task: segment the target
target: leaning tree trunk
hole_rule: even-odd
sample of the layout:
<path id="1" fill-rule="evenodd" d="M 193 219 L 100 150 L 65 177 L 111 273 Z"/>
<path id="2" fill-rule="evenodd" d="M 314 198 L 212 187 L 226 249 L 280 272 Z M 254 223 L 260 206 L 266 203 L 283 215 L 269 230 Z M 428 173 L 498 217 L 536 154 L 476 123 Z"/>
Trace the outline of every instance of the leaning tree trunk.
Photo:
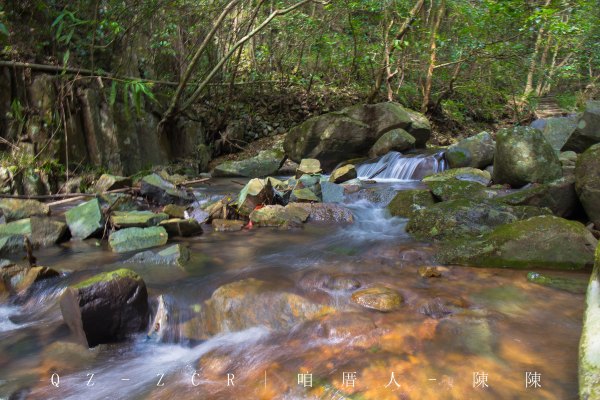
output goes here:
<path id="1" fill-rule="evenodd" d="M 430 60 L 423 93 L 423 99 L 420 111 L 424 113 L 428 111 L 431 94 L 431 90 L 433 77 L 433 73 L 435 66 L 437 55 L 436 36 L 440 26 L 445 10 L 445 0 L 441 0 L 438 11 L 437 17 L 434 22 L 431 32 L 430 41 Z"/>

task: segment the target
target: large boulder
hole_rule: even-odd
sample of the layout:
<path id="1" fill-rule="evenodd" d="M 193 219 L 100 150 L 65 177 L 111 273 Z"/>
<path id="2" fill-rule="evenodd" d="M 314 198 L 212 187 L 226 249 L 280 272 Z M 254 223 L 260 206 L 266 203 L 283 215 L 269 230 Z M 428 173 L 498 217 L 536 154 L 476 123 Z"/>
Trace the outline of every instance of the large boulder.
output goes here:
<path id="1" fill-rule="evenodd" d="M 239 331 L 258 325 L 262 325 L 274 330 L 286 330 L 298 323 L 325 315 L 334 311 L 331 307 L 313 302 L 306 298 L 290 292 L 283 291 L 276 285 L 251 278 L 227 284 L 218 288 L 205 303 L 204 312 L 204 326 L 208 334 Z"/>
<path id="2" fill-rule="evenodd" d="M 268 176 L 276 173 L 279 169 L 284 159 L 284 152 L 278 149 L 266 150 L 261 151 L 255 156 L 247 159 L 235 161 L 226 161 L 216 166 L 212 172 L 212 177 L 230 177 L 239 176 L 251 178 L 256 178 Z"/>
<path id="3" fill-rule="evenodd" d="M 536 216 L 550 214 L 549 210 L 528 206 L 511 206 L 490 201 L 467 199 L 458 199 L 434 204 L 428 207 L 415 210 L 412 214 L 406 227 L 407 232 L 419 239 L 426 240 L 449 239 L 466 236 L 475 236 L 488 232 L 501 225 Z"/>
<path id="4" fill-rule="evenodd" d="M 592 146 L 582 154 L 578 158 L 575 171 L 575 188 L 581 202 L 587 214 L 597 227 L 600 227 L 600 143 Z"/>
<path id="5" fill-rule="evenodd" d="M 78 239 L 86 239 L 102 231 L 105 225 L 105 219 L 98 199 L 92 199 L 68 210 L 65 214 L 66 221 L 72 236 Z"/>
<path id="6" fill-rule="evenodd" d="M 582 223 L 548 215 L 531 218 L 499 226 L 476 239 L 472 238 L 462 241 L 450 241 L 445 243 L 439 255 L 440 260 L 446 263 L 472 266 L 526 269 L 536 268 L 559 269 L 582 269 L 593 264 L 594 256 L 594 250 L 598 242 Z"/>
<path id="7" fill-rule="evenodd" d="M 563 217 L 569 217 L 577 214 L 581 207 L 575 191 L 575 180 L 572 176 L 563 178 L 553 182 L 545 184 L 537 184 L 523 188 L 507 195 L 496 197 L 496 201 L 511 205 L 526 205 L 540 207 L 548 207 L 556 216 Z"/>
<path id="8" fill-rule="evenodd" d="M 121 253 L 139 250 L 165 245 L 168 239 L 168 235 L 164 227 L 150 227 L 148 228 L 128 228 L 113 232 L 109 237 L 109 245 L 114 252 Z"/>
<path id="9" fill-rule="evenodd" d="M 34 246 L 40 246 L 44 247 L 59 243 L 64 240 L 68 239 L 68 230 L 67 226 L 64 222 L 50 219 L 49 217 L 40 217 L 34 216 L 30 218 L 31 232 L 31 241 Z"/>
<path id="10" fill-rule="evenodd" d="M 450 168 L 470 167 L 482 169 L 492 164 L 494 158 L 495 142 L 492 137 L 488 132 L 482 132 L 474 136 L 462 140 L 456 144 L 449 147 L 445 154 L 446 159 Z"/>
<path id="11" fill-rule="evenodd" d="M 442 181 L 459 180 L 479 183 L 485 186 L 489 185 L 491 179 L 491 175 L 488 171 L 470 167 L 461 167 L 463 168 L 450 169 L 437 173 L 428 175 L 422 179 L 424 183 Z"/>
<path id="12" fill-rule="evenodd" d="M 600 142 L 600 101 L 590 101 L 586 103 L 586 108 L 583 114 L 577 122 L 577 127 L 573 133 L 570 136 L 561 150 L 565 151 L 569 150 L 581 153 L 593 145 Z"/>
<path id="13" fill-rule="evenodd" d="M 576 128 L 577 122 L 575 117 L 554 117 L 552 118 L 545 119 L 543 126 L 538 128 L 556 152 L 560 152 L 563 147 Z"/>
<path id="14" fill-rule="evenodd" d="M 600 400 L 600 246 L 598 246 L 595 253 L 595 265 L 592 272 L 587 289 L 586 298 L 586 307 L 584 313 L 582 333 L 579 346 L 579 393 L 580 399 L 593 400 Z"/>
<path id="15" fill-rule="evenodd" d="M 100 344 L 113 342 L 125 339 L 128 335 L 136 333 L 144 329 L 148 322 L 148 302 L 146 285 L 140 276 L 128 269 L 120 269 L 115 271 L 100 274 L 67 288 L 60 298 L 60 306 L 64 320 L 79 341 L 90 347 Z"/>
<path id="16" fill-rule="evenodd" d="M 562 171 L 561 164 L 555 151 L 539 130 L 529 127 L 517 127 L 499 130 L 496 138 L 496 151 L 494 159 L 493 178 L 494 183 L 508 184 L 514 187 L 521 187 L 529 183 L 547 183 L 562 177 Z"/>
<path id="17" fill-rule="evenodd" d="M 497 193 L 495 190 L 488 189 L 487 186 L 491 180 L 491 174 L 487 171 L 469 167 L 463 167 L 461 168 L 451 169 L 425 177 L 423 181 L 431 191 L 434 196 L 441 201 L 445 201 L 463 198 L 476 198 L 487 199 L 495 197 Z"/>
<path id="18" fill-rule="evenodd" d="M 287 135 L 284 144 L 285 153 L 294 161 L 300 162 L 302 158 L 315 158 L 320 160 L 324 169 L 330 170 L 341 161 L 364 156 L 380 137 L 387 132 L 397 128 L 402 128 L 414 137 L 416 147 L 423 147 L 429 138 L 431 131 L 429 123 L 423 115 L 406 109 L 399 104 L 390 102 L 371 105 L 358 105 L 334 112 L 311 118 L 302 124 L 291 129 Z"/>
<path id="19" fill-rule="evenodd" d="M 32 216 L 46 216 L 50 214 L 50 209 L 48 205 L 35 200 L 7 199 L 0 199 L 0 208 L 2 211 L 7 222 L 28 218 Z"/>
<path id="20" fill-rule="evenodd" d="M 173 204 L 180 205 L 186 205 L 191 203 L 194 201 L 194 197 L 186 191 L 178 188 L 171 182 L 165 179 L 158 174 L 155 173 L 144 177 L 141 181 L 140 193 L 154 203 L 161 205 Z"/>
<path id="21" fill-rule="evenodd" d="M 410 190 L 399 190 L 387 207 L 387 208 L 393 217 L 409 218 L 412 216 L 413 212 L 419 209 L 428 207 L 436 203 L 431 191 L 424 189 L 412 189 Z"/>
<path id="22" fill-rule="evenodd" d="M 385 155 L 391 151 L 402 152 L 415 148 L 416 139 L 403 129 L 394 129 L 383 134 L 375 143 L 368 152 L 369 157 L 373 158 Z"/>

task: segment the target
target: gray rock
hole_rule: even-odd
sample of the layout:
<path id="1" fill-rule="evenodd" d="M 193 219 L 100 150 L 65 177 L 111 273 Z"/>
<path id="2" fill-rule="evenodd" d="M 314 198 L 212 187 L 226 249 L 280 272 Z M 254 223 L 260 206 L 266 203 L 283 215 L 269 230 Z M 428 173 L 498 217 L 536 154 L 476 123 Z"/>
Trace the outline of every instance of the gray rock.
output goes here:
<path id="1" fill-rule="evenodd" d="M 582 153 L 591 146 L 600 142 L 600 101 L 588 101 L 586 104 L 586 108 L 583 114 L 579 119 L 577 123 L 577 127 L 571 135 L 561 150 L 564 151 L 570 150 L 578 153 Z"/>
<path id="2" fill-rule="evenodd" d="M 464 139 L 457 143 L 449 147 L 445 154 L 446 159 L 451 168 L 470 167 L 482 169 L 492 164 L 494 156 L 495 147 L 495 143 L 489 132 L 482 132 L 474 136 Z"/>
<path id="3" fill-rule="evenodd" d="M 212 172 L 212 176 L 217 177 L 230 177 L 239 176 L 253 178 L 265 177 L 276 173 L 284 160 L 284 153 L 280 150 L 274 149 L 276 150 L 265 150 L 261 151 L 255 156 L 247 159 L 235 161 L 227 161 L 216 166 Z"/>
<path id="4" fill-rule="evenodd" d="M 141 184 L 140 193 L 151 201 L 159 205 L 173 204 L 180 205 L 184 205 L 189 204 L 194 201 L 194 197 L 184 190 L 179 189 L 172 183 L 157 174 L 151 174 L 142 179 Z"/>
<path id="5" fill-rule="evenodd" d="M 121 253 L 154 247 L 161 246 L 167 243 L 168 237 L 166 230 L 162 227 L 150 227 L 148 228 L 128 228 L 113 232 L 109 237 L 109 245 L 114 252 Z"/>
<path id="6" fill-rule="evenodd" d="M 78 239 L 86 239 L 100 232 L 104 229 L 105 221 L 98 199 L 94 199 L 89 201 L 82 203 L 77 206 L 72 208 L 65 213 L 66 221 L 72 236 Z"/>
<path id="7" fill-rule="evenodd" d="M 591 221 L 593 221 L 596 227 L 600 227 L 600 143 L 592 146 L 582 154 L 578 158 L 575 171 L 575 188 L 580 201 Z"/>
<path id="8" fill-rule="evenodd" d="M 46 216 L 50 214 L 50 209 L 48 205 L 35 200 L 9 199 L 0 199 L 0 208 L 2 211 L 7 222 L 9 222 L 34 216 Z"/>
<path id="9" fill-rule="evenodd" d="M 321 198 L 324 203 L 343 203 L 344 199 L 344 187 L 340 185 L 333 183 L 324 181 L 320 183 L 321 191 Z"/>

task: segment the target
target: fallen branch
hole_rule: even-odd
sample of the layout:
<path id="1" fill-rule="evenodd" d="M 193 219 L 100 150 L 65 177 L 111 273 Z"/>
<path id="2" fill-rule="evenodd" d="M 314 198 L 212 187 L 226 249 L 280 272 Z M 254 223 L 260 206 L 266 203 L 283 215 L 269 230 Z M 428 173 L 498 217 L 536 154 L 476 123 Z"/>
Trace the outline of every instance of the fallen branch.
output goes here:
<path id="1" fill-rule="evenodd" d="M 388 164 L 387 163 L 378 170 L 374 173 L 368 177 L 368 179 L 372 179 L 379 175 L 382 172 L 387 168 Z"/>
<path id="2" fill-rule="evenodd" d="M 194 180 L 186 181 L 180 184 L 180 186 L 188 186 L 206 182 L 210 180 L 212 178 L 208 177 L 210 178 L 203 178 Z"/>

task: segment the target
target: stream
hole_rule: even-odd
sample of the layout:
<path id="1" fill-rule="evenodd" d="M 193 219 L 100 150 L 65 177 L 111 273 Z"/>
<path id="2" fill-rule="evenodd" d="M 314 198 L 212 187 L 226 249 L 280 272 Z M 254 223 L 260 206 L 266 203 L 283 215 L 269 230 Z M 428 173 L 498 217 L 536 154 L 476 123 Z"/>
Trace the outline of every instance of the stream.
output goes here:
<path id="1" fill-rule="evenodd" d="M 61 277 L 45 281 L 26 296 L 0 308 L 0 399 L 430 399 L 577 399 L 577 354 L 585 296 L 557 290 L 527 282 L 527 271 L 440 266 L 441 278 L 422 278 L 417 271 L 420 266 L 434 265 L 435 246 L 414 241 L 405 231 L 406 220 L 390 217 L 385 207 L 397 190 L 420 187 L 419 177 L 402 172 L 401 177 L 384 175 L 361 192 L 347 196 L 345 205 L 352 210 L 356 223 L 349 225 L 306 223 L 302 229 L 257 228 L 235 232 L 214 232 L 209 226 L 201 236 L 183 240 L 197 257 L 191 267 L 125 264 L 143 277 L 148 289 L 153 314 L 157 309 L 157 296 L 163 295 L 169 310 L 168 327 L 162 341 L 148 340 L 145 331 L 125 343 L 102 345 L 88 351 L 70 342 L 70 332 L 62 320 L 58 299 L 65 287 L 95 274 L 120 267 L 123 260 L 131 256 L 112 253 L 106 244 L 96 240 L 74 241 L 35 252 L 39 263 L 61 271 Z M 287 330 L 274 330 L 262 325 L 206 337 L 194 331 L 192 322 L 215 290 L 222 285 L 248 278 L 264 281 L 281 292 L 293 293 L 330 307 L 336 311 L 298 324 Z M 326 279 L 352 280 L 362 287 L 385 286 L 397 290 L 404 298 L 399 311 L 384 313 L 364 308 L 350 301 L 353 288 L 319 285 Z M 226 178 L 196 189 L 205 198 L 239 191 L 241 186 Z M 587 273 L 564 272 L 555 275 L 587 280 Z M 263 305 L 248 303 L 248 311 Z"/>

